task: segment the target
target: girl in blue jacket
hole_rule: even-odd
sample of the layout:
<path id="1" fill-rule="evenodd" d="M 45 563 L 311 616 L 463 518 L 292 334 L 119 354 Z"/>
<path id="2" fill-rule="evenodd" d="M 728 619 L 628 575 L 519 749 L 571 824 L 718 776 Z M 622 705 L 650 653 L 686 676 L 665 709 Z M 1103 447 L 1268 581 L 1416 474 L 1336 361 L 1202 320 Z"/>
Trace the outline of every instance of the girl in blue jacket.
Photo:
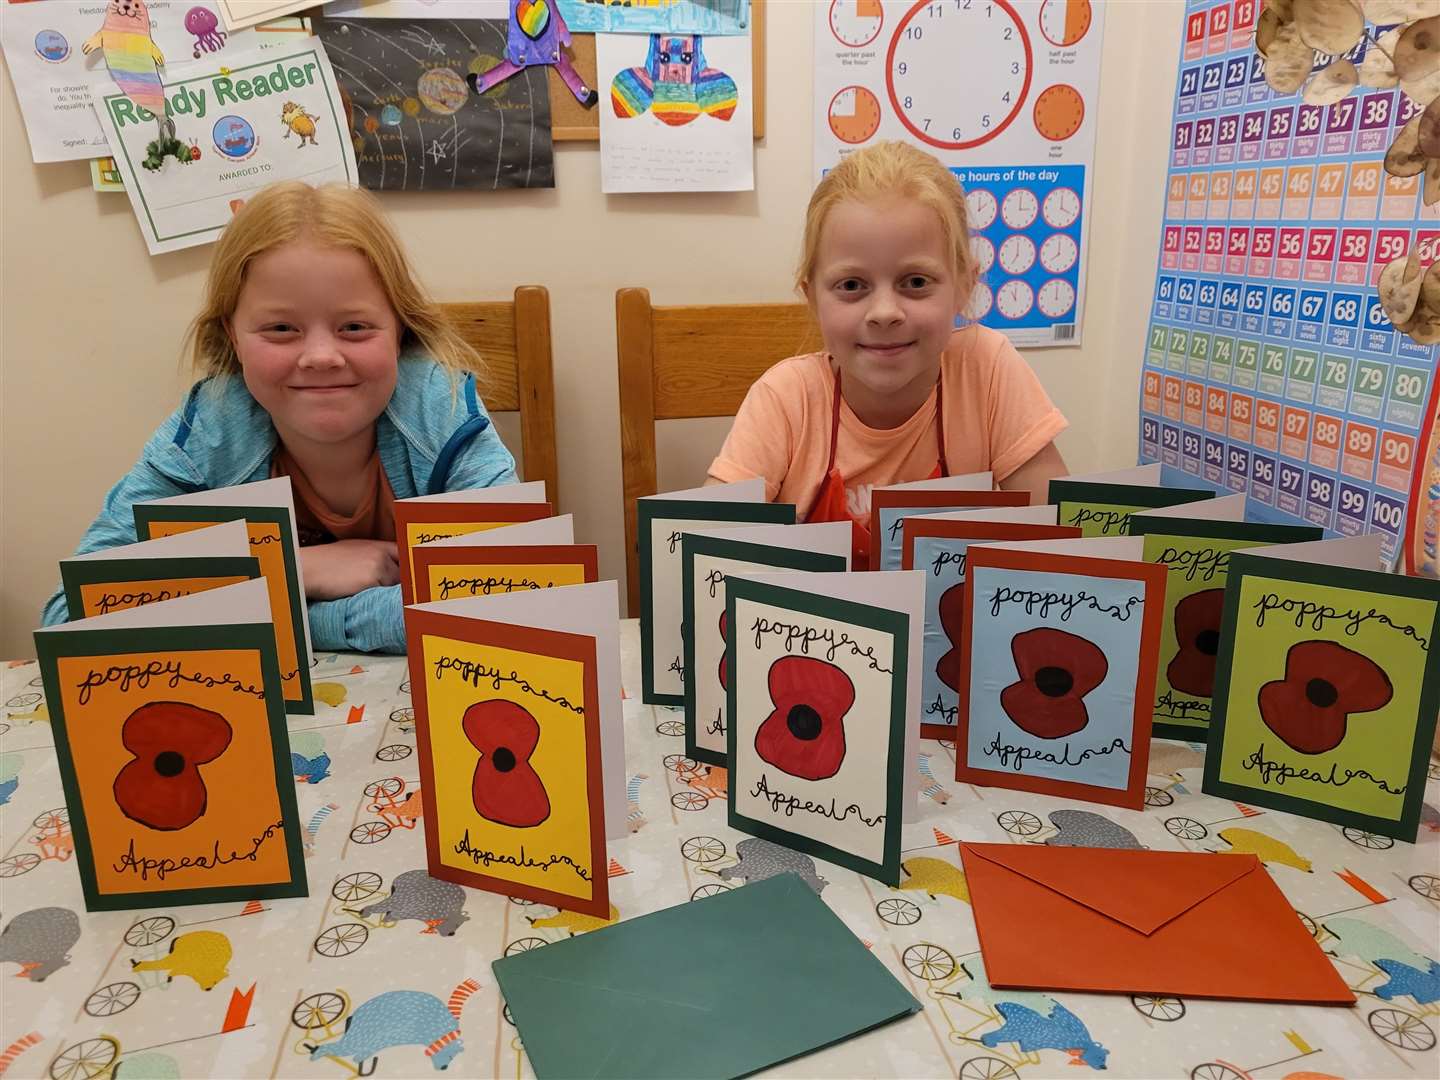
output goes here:
<path id="1" fill-rule="evenodd" d="M 100 514 L 81 539 L 77 554 L 137 541 L 131 507 L 138 502 L 280 476 L 292 480 L 312 641 L 315 649 L 405 652 L 405 643 L 392 506 L 394 499 L 515 482 L 514 464 L 478 397 L 473 372 L 479 359 L 416 282 L 400 243 L 372 195 L 334 184 L 315 188 L 298 181 L 270 185 L 246 203 L 221 235 L 210 267 L 203 309 L 191 325 L 188 342 L 194 368 L 203 377 L 148 442 L 138 462 L 109 493 Z M 68 614 L 63 594 L 57 591 L 44 608 L 44 623 L 62 622 Z"/>

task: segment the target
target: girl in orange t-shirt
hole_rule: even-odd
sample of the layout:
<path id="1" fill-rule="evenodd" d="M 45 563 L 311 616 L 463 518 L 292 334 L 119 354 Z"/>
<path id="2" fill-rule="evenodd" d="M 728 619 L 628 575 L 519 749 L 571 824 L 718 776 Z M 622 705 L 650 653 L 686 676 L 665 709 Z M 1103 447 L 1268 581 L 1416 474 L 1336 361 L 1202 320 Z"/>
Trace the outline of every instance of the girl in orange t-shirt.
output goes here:
<path id="1" fill-rule="evenodd" d="M 956 178 L 931 155 L 901 142 L 884 142 L 852 154 L 821 180 L 809 202 L 797 282 L 817 319 L 826 350 L 780 361 L 753 384 L 708 475 L 717 483 L 763 476 L 771 501 L 794 502 L 805 521 L 852 520 L 856 531 L 856 557 L 867 549 L 871 490 L 876 486 L 990 470 L 1003 489 L 1031 491 L 1033 502 L 1045 502 L 1049 479 L 1067 473 L 1053 438 L 1068 425 L 1026 363 L 1002 334 L 977 324 L 954 330 L 955 317 L 966 307 L 979 275 L 971 253 L 965 192 Z"/>

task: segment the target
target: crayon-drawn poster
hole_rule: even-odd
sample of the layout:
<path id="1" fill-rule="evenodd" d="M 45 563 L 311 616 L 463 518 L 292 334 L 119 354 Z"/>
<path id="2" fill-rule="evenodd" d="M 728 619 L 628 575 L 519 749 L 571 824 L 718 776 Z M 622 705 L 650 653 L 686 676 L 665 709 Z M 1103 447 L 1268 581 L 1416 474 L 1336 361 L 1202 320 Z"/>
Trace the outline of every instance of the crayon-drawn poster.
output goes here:
<path id="1" fill-rule="evenodd" d="M 481 74 L 500 64 L 506 51 L 507 27 L 505 20 L 393 19 L 336 19 L 316 16 L 311 21 L 332 61 L 346 106 L 346 117 L 356 152 L 361 186 L 375 190 L 418 190 L 548 188 L 554 185 L 547 67 L 529 66 L 478 97 L 467 84 L 467 74 Z"/>

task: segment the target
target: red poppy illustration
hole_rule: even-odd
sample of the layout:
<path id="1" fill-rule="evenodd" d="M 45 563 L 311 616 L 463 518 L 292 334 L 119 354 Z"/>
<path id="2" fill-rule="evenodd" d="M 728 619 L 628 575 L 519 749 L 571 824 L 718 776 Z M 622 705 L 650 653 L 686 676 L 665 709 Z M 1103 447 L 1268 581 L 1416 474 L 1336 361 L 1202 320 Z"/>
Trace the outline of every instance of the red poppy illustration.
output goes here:
<path id="1" fill-rule="evenodd" d="M 1291 748 L 1304 754 L 1319 754 L 1337 747 L 1345 738 L 1349 715 L 1382 709 L 1393 697 L 1393 687 L 1385 671 L 1367 657 L 1331 641 L 1315 640 L 1294 644 L 1287 653 L 1284 679 L 1268 682 L 1259 691 L 1258 700 L 1262 721 Z"/>
<path id="2" fill-rule="evenodd" d="M 1015 635 L 1010 647 L 1021 680 L 1003 689 L 1000 696 L 1001 706 L 1009 718 L 1024 731 L 1039 738 L 1052 739 L 1070 735 L 1083 729 L 1090 719 L 1083 698 L 1103 682 L 1108 671 L 1108 662 L 1103 651 L 1092 642 L 1071 633 L 1048 627 L 1040 627 Z"/>
<path id="3" fill-rule="evenodd" d="M 844 671 L 830 663 L 804 656 L 785 656 L 773 662 L 768 675 L 769 692 L 774 709 L 758 729 L 755 740 L 756 751 L 763 760 L 790 775 L 809 780 L 821 780 L 837 774 L 846 752 L 843 718 L 856 699 L 853 683 Z"/>
<path id="4" fill-rule="evenodd" d="M 1174 690 L 1197 697 L 1210 698 L 1213 694 L 1216 664 L 1224 602 L 1224 588 L 1215 588 L 1194 593 L 1177 603 L 1174 613 L 1175 631 L 1179 649 L 1165 670 L 1167 679 Z"/>
<path id="5" fill-rule="evenodd" d="M 467 739 L 480 753 L 472 779 L 472 800 L 476 812 L 486 819 L 502 825 L 523 828 L 538 826 L 550 816 L 550 804 L 545 788 L 530 759 L 539 741 L 540 727 L 534 717 L 520 705 L 505 699 L 493 699 L 472 704 L 462 716 L 462 729 Z"/>
<path id="6" fill-rule="evenodd" d="M 181 702 L 150 702 L 135 709 L 124 721 L 121 731 L 122 744 L 134 757 L 118 772 L 112 788 L 118 807 L 129 818 L 154 830 L 171 831 L 185 828 L 205 814 L 209 797 L 199 767 L 216 759 L 228 748 L 232 737 L 232 727 L 220 713 Z"/>
<path id="7" fill-rule="evenodd" d="M 958 693 L 961 673 L 961 660 L 960 643 L 963 632 L 963 583 L 950 587 L 940 598 L 938 609 L 941 626 L 951 646 L 936 664 L 936 675 L 947 687 Z"/>
<path id="8" fill-rule="evenodd" d="M 728 689 L 727 673 L 728 651 L 728 642 L 726 649 L 722 651 L 722 656 L 719 663 L 718 672 L 719 681 L 723 689 Z M 727 613 L 722 611 L 719 621 L 719 630 L 723 642 L 726 638 L 727 628 Z"/>

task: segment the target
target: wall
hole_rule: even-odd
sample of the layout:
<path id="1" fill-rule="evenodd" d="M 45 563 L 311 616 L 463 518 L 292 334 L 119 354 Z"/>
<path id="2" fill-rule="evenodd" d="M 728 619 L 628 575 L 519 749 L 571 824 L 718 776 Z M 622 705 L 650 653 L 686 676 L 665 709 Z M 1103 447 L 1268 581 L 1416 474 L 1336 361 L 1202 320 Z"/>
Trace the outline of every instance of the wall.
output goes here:
<path id="1" fill-rule="evenodd" d="M 443 301 L 504 296 L 518 283 L 542 283 L 552 291 L 562 509 L 575 513 L 580 536 L 600 543 L 602 575 L 624 576 L 613 294 L 620 286 L 647 285 L 656 304 L 790 300 L 790 277 L 811 180 L 811 7 L 805 0 L 770 0 L 767 139 L 756 147 L 756 191 L 744 194 L 603 196 L 595 148 L 568 144 L 557 149 L 555 190 L 506 193 L 398 194 L 383 196 L 427 284 Z M 178 342 L 201 293 L 207 248 L 149 258 L 124 196 L 93 193 L 84 162 L 33 166 L 8 75 L 0 92 L 4 131 L 0 197 L 0 598 L 0 657 L 32 656 L 35 613 L 58 579 L 55 562 L 69 553 L 106 492 L 182 392 Z M 1170 115 L 1183 7 L 1181 0 L 1114 0 L 1107 15 L 1083 346 L 1030 352 L 1029 359 L 1072 424 L 1059 443 L 1074 471 L 1121 467 L 1136 457 L 1137 387 L 1159 235 Z M 662 489 L 697 483 L 727 429 L 725 420 L 664 424 L 660 439 Z M 679 234 L 700 240 L 704 262 L 688 267 L 666 241 Z M 536 249 L 531 237 L 554 235 L 553 245 Z"/>

